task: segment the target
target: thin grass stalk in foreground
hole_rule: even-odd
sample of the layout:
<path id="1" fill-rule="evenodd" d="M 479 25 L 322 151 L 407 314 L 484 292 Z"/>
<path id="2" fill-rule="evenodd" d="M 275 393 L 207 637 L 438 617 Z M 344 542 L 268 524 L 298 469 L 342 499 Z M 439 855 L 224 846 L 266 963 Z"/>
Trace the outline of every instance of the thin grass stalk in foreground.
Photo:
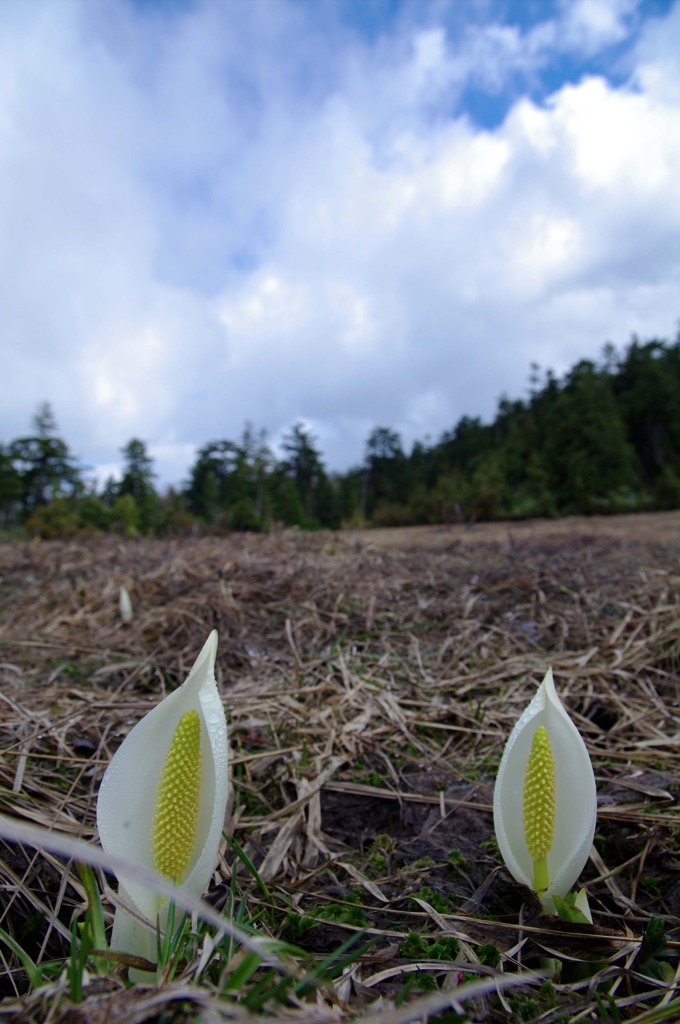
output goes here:
<path id="1" fill-rule="evenodd" d="M 21 822 L 0 814 L 0 836 L 12 842 L 26 844 L 39 850 L 44 849 L 117 875 L 121 872 L 135 878 L 139 883 L 149 887 L 184 911 L 197 914 L 199 918 L 217 930 L 223 932 L 270 964 L 286 973 L 295 974 L 291 967 L 277 956 L 276 949 L 280 945 L 276 940 L 257 937 L 249 934 L 182 887 L 176 886 L 156 872 L 141 866 L 118 855 L 109 854 L 82 839 L 75 838 L 35 825 Z"/>

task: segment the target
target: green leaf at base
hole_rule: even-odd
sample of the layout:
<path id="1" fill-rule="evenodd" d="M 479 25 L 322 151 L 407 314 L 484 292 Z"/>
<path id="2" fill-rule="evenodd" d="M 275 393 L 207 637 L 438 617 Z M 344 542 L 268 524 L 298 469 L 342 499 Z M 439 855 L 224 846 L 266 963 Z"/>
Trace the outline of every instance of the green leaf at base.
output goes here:
<path id="1" fill-rule="evenodd" d="M 585 889 L 581 889 L 578 893 L 570 892 L 563 897 L 553 894 L 553 899 L 556 909 L 557 916 L 562 920 L 572 923 L 588 924 L 592 924 L 592 918 L 588 903 L 587 894 Z"/>

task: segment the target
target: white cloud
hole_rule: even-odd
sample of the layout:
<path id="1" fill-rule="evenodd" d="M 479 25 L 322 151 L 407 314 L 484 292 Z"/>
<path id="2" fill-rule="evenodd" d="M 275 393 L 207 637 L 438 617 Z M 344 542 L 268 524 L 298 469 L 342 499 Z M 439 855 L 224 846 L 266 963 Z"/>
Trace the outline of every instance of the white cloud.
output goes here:
<path id="1" fill-rule="evenodd" d="M 680 307 L 680 83 L 675 55 L 680 47 L 680 5 L 662 22 L 646 22 L 630 55 L 630 83 L 618 86 L 590 72 L 539 100 L 522 92 L 560 48 L 596 53 L 627 39 L 640 12 L 626 2 L 573 3 L 525 31 L 489 20 L 452 35 L 443 24 L 402 21 L 372 46 L 335 22 L 320 25 L 305 5 L 271 1 L 266 5 L 205 3 L 178 8 L 65 2 L 36 4 L 39 16 L 28 16 L 25 4 L 5 4 L 0 33 L 0 285 L 6 370 L 0 389 L 0 435 L 5 441 L 25 431 L 37 402 L 49 399 L 71 447 L 89 463 L 112 464 L 130 436 L 145 438 L 163 480 L 180 480 L 196 446 L 219 437 L 238 437 L 246 418 L 278 435 L 299 418 L 310 422 L 332 467 L 360 460 L 367 432 L 378 422 L 403 431 L 408 441 L 452 427 L 462 414 L 492 416 L 499 394 L 521 395 L 533 359 L 560 372 L 610 339 L 623 344 L 631 334 L 670 336 Z M 501 125 L 482 130 L 460 106 L 466 86 L 501 91 L 511 82 L 517 97 Z"/>
<path id="2" fill-rule="evenodd" d="M 680 132 L 677 122 L 677 110 L 658 103 L 656 96 L 620 90 L 614 92 L 601 78 L 584 80 L 578 87 L 566 87 L 553 107 L 558 125 L 566 137 L 575 175 L 587 189 L 603 194 L 611 202 L 621 202 L 624 196 L 632 196 L 634 200 L 646 195 L 654 196 L 662 189 L 671 189 L 671 196 L 680 186 L 676 173 L 680 154 Z"/>
<path id="3" fill-rule="evenodd" d="M 680 63 L 677 58 L 677 49 L 680 36 L 680 4 L 676 2 L 666 17 L 650 20 L 635 49 L 632 77 L 642 92 L 654 96 L 657 102 L 675 108 L 680 102 Z"/>
<path id="4" fill-rule="evenodd" d="M 597 52 L 605 47 L 619 43 L 628 36 L 630 29 L 630 19 L 638 6 L 640 0 L 566 0 L 563 4 L 563 16 L 561 20 L 560 33 L 563 46 L 567 49 L 573 49 L 589 54 Z"/>

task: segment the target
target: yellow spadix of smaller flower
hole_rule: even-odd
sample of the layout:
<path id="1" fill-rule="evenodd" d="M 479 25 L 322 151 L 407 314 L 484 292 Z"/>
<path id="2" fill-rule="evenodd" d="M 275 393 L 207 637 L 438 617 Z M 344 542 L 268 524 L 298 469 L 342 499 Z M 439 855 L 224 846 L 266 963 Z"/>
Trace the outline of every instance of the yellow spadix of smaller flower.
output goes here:
<path id="1" fill-rule="evenodd" d="M 553 894 L 564 898 L 576 881 L 588 859 L 596 824 L 596 787 L 591 762 L 583 740 L 559 699 L 550 668 L 535 696 L 514 727 L 506 745 L 498 771 L 494 793 L 494 825 L 501 854 L 513 878 L 538 892 L 546 913 L 555 913 Z"/>
<path id="2" fill-rule="evenodd" d="M 538 891 L 548 888 L 549 883 L 547 863 L 547 856 L 553 844 L 555 825 L 555 766 L 548 734 L 544 726 L 539 726 L 534 735 L 524 780 L 523 803 L 523 819 L 525 840 L 530 854 L 534 862 L 534 888 Z"/>

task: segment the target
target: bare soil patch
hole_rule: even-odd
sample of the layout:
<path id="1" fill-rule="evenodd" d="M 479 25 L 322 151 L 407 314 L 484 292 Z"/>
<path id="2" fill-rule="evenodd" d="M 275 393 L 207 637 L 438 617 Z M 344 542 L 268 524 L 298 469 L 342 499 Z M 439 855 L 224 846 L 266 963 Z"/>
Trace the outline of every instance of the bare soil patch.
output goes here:
<path id="1" fill-rule="evenodd" d="M 19 544 L 0 548 L 0 811 L 94 840 L 97 787 L 109 758 L 133 723 L 184 678 L 211 628 L 220 632 L 218 677 L 230 723 L 233 780 L 227 829 L 252 859 L 277 904 L 261 925 L 320 955 L 363 927 L 377 941 L 343 982 L 341 1017 L 362 1014 L 380 996 L 408 1001 L 449 975 L 431 964 L 414 973 L 408 933 L 458 938 L 458 973 L 489 971 L 478 951 L 493 942 L 507 971 L 537 964 L 548 948 L 566 957 L 553 1010 L 539 997 L 535 1014 L 548 1021 L 589 1008 L 594 996 L 573 965 L 590 958 L 633 998 L 641 984 L 630 968 L 650 917 L 663 917 L 671 952 L 680 940 L 680 880 L 678 856 L 680 773 L 680 513 L 615 518 L 366 531 L 344 534 L 291 534 L 163 541 Z M 594 856 L 584 874 L 597 927 L 580 932 L 541 918 L 530 894 L 515 884 L 497 858 L 490 810 L 493 782 L 504 741 L 551 663 L 560 694 L 588 744 L 597 776 L 600 811 Z M 76 878 L 52 858 L 0 843 L 0 926 L 19 938 L 35 959 L 64 956 L 72 912 L 84 904 Z M 5 948 L 0 973 L 5 1016 L 38 1021 L 19 963 Z M 253 916 L 267 903 L 252 878 L 226 847 L 210 897 L 219 905 L 233 872 Z M 493 998 L 477 1005 L 469 1020 L 508 1020 L 507 1011 Z M 130 626 L 119 621 L 119 585 L 130 590 L 135 612 Z"/>

